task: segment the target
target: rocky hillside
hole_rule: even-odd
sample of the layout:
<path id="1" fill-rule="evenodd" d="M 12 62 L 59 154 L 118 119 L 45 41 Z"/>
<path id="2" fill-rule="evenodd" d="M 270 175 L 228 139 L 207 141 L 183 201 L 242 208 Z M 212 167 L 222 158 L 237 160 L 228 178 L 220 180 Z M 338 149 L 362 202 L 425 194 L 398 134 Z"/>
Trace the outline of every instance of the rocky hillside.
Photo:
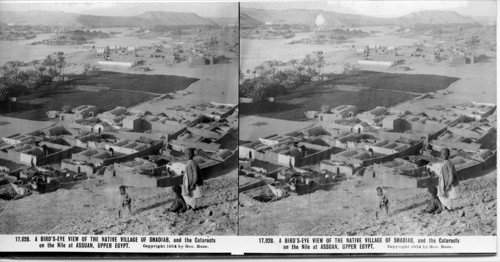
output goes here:
<path id="1" fill-rule="evenodd" d="M 421 23 L 426 24 L 448 24 L 477 23 L 471 18 L 463 16 L 454 11 L 424 11 L 412 13 L 404 16 L 393 18 L 384 18 L 361 15 L 332 12 L 330 11 L 299 9 L 277 10 L 270 10 L 247 8 L 242 8 L 240 12 L 241 16 L 246 15 L 245 19 L 241 21 L 242 27 L 248 27 L 252 25 L 246 23 L 251 22 L 257 25 L 257 22 L 279 24 L 302 24 L 311 26 L 315 25 L 316 19 L 320 14 L 325 20 L 325 26 L 339 27 L 354 26 L 390 25 L 392 26 L 417 24 Z"/>
<path id="2" fill-rule="evenodd" d="M 28 25 L 64 26 L 75 27 L 115 27 L 142 26 L 140 27 L 159 25 L 218 25 L 210 19 L 202 17 L 194 13 L 174 12 L 153 11 L 134 16 L 102 16 L 84 15 L 72 13 L 44 11 L 31 11 L 27 12 L 7 11 L 0 11 L 0 22 Z"/>
<path id="3" fill-rule="evenodd" d="M 389 216 L 382 214 L 379 220 L 375 219 L 375 213 L 377 204 L 376 186 L 368 184 L 361 178 L 351 179 L 343 182 L 335 189 L 328 191 L 318 191 L 314 193 L 300 196 L 292 195 L 284 199 L 270 203 L 258 202 L 240 195 L 240 235 L 346 235 L 381 236 L 385 235 L 402 236 L 424 236 L 428 235 L 437 236 L 496 235 L 497 207 L 496 170 L 486 170 L 481 176 L 460 182 L 459 189 L 459 198 L 453 202 L 453 212 L 445 212 L 435 215 L 419 213 L 425 208 L 428 200 L 427 190 L 419 188 L 409 189 L 384 188 L 384 192 L 389 200 Z"/>
<path id="4" fill-rule="evenodd" d="M 174 195 L 169 188 L 128 188 L 127 192 L 132 199 L 132 215 L 126 214 L 119 220 L 117 214 L 117 206 L 119 194 L 118 188 L 121 183 L 119 179 L 104 180 L 99 178 L 87 180 L 80 188 L 68 190 L 60 189 L 54 192 L 45 194 L 36 194 L 14 201 L 8 201 L 0 200 L 0 234 L 49 234 L 142 235 L 233 235 L 237 233 L 237 174 L 235 169 L 224 171 L 223 175 L 205 181 L 203 186 L 204 196 L 197 211 L 191 211 L 181 214 L 165 212 L 170 206 Z"/>
<path id="5" fill-rule="evenodd" d="M 424 11 L 412 13 L 398 18 L 396 19 L 396 23 L 400 25 L 413 24 L 455 24 L 478 23 L 474 19 L 461 15 L 454 11 L 434 11 L 430 10 L 428 11 Z"/>
<path id="6" fill-rule="evenodd" d="M 34 25 L 60 26 L 71 27 L 79 27 L 83 26 L 77 21 L 78 14 L 62 12 L 52 11 L 28 11 L 24 12 L 10 11 L 0 11 L 0 22 L 7 24 Z"/>
<path id="7" fill-rule="evenodd" d="M 240 13 L 240 28 L 251 28 L 256 27 L 263 24 L 262 22 L 255 19 L 249 16 L 248 14 L 244 13 Z"/>

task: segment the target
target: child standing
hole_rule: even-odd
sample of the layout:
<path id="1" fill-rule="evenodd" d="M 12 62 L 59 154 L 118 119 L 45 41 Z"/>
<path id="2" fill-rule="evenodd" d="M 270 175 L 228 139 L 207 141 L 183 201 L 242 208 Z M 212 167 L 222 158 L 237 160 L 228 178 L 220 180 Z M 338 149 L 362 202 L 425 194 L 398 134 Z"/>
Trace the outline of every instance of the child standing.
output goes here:
<path id="1" fill-rule="evenodd" d="M 187 210 L 187 206 L 182 195 L 182 188 L 178 185 L 174 185 L 176 186 L 172 187 L 172 191 L 175 193 L 175 197 L 174 201 L 169 209 L 166 210 L 169 212 L 182 213 L 186 211 Z"/>
<path id="2" fill-rule="evenodd" d="M 443 207 L 437 195 L 438 191 L 436 187 L 435 186 L 431 186 L 429 187 L 428 188 L 428 192 L 431 198 L 432 199 L 429 199 L 427 207 L 423 210 L 422 209 L 421 213 L 425 213 L 438 214 L 442 212 L 443 208 Z"/>
<path id="3" fill-rule="evenodd" d="M 377 194 L 379 198 L 379 210 L 383 209 L 384 208 L 386 212 L 386 215 L 388 215 L 388 202 L 389 202 L 386 196 L 384 195 L 383 190 L 381 187 L 377 187 L 376 190 L 377 190 Z M 376 217 L 377 220 L 378 218 L 378 211 L 379 213 L 378 209 L 375 213 Z"/>
<path id="4" fill-rule="evenodd" d="M 121 217 L 121 212 L 126 206 L 130 215 L 131 213 L 131 203 L 132 201 L 126 191 L 126 187 L 123 185 L 119 187 L 120 193 L 120 200 L 118 214 L 120 219 Z"/>

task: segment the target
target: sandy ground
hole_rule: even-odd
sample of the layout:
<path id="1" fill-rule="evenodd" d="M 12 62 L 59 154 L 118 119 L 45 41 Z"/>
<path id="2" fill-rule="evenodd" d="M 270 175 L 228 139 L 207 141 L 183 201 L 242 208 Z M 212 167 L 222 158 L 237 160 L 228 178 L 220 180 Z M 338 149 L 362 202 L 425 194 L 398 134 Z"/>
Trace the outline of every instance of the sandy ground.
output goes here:
<path id="1" fill-rule="evenodd" d="M 438 105 L 447 106 L 473 101 L 475 102 L 496 103 L 497 99 L 496 80 L 496 59 L 491 59 L 493 60 L 486 63 L 471 64 L 452 67 L 442 64 L 432 67 L 428 67 L 424 65 L 414 65 L 415 70 L 410 72 L 416 74 L 420 73 L 427 74 L 432 74 L 459 77 L 460 79 L 449 86 L 445 92 L 440 92 L 433 94 L 433 98 L 416 101 L 409 101 L 394 107 L 414 111 L 423 111 L 425 108 Z"/>
<path id="2" fill-rule="evenodd" d="M 375 219 L 376 193 L 376 185 L 365 183 L 362 178 L 358 179 L 353 178 L 342 183 L 338 187 L 328 191 L 318 191 L 312 194 L 299 196 L 295 195 L 275 202 L 267 203 L 261 203 L 253 200 L 247 201 L 240 201 L 240 205 L 245 202 L 247 206 L 240 206 L 240 235 L 385 235 L 406 235 L 410 236 L 427 235 L 441 236 L 452 235 L 496 235 L 496 213 L 497 203 L 496 178 L 497 174 L 496 169 L 487 171 L 483 176 L 463 181 L 459 185 L 459 198 L 455 199 L 452 212 L 435 215 L 418 213 L 426 207 L 428 197 L 425 189 L 405 189 L 385 188 L 384 192 L 389 200 L 389 216 L 382 214 L 379 219 Z"/>
<path id="3" fill-rule="evenodd" d="M 237 63 L 233 61 L 232 63 L 226 64 L 190 67 L 185 64 L 180 64 L 170 68 L 161 67 L 163 74 L 175 75 L 198 78 L 201 79 L 191 84 L 185 91 L 190 94 L 183 96 L 179 96 L 174 99 L 162 100 L 144 103 L 131 108 L 155 112 L 160 108 L 164 108 L 179 105 L 191 105 L 210 102 L 214 102 L 236 104 L 238 103 L 238 85 L 237 78 L 238 72 L 237 67 Z M 160 69 L 156 70 L 151 73 L 159 73 Z"/>
<path id="4" fill-rule="evenodd" d="M 238 63 L 235 59 L 231 59 L 228 63 L 200 66 L 189 66 L 186 61 L 173 65 L 167 65 L 157 62 L 149 62 L 146 66 L 152 69 L 150 71 L 144 72 L 116 66 L 103 66 L 102 70 L 134 74 L 145 74 L 154 75 L 158 74 L 165 75 L 173 75 L 197 78 L 200 80 L 192 83 L 185 91 L 189 94 L 178 96 L 174 99 L 159 100 L 146 102 L 130 108 L 154 112 L 160 112 L 164 108 L 179 105 L 193 105 L 202 103 L 213 102 L 236 104 L 238 103 Z M 97 58 L 89 57 L 88 52 L 79 52 L 77 53 L 68 54 L 67 60 L 69 65 L 64 69 L 68 73 L 75 73 L 80 74 L 83 70 L 82 64 L 86 63 L 97 64 Z"/>
<path id="5" fill-rule="evenodd" d="M 239 140 L 242 141 L 246 141 L 255 140 L 261 137 L 265 137 L 274 134 L 282 134 L 305 128 L 313 125 L 315 122 L 294 121 L 290 121 L 270 118 L 255 116 L 240 116 L 239 123 L 240 124 L 239 131 L 240 129 Z"/>
<path id="6" fill-rule="evenodd" d="M 0 125 L 0 137 L 5 137 L 10 136 L 16 134 L 23 134 L 28 133 L 45 128 L 55 124 L 54 122 L 46 121 L 35 121 L 15 118 L 0 116 L 0 122 L 4 122 L 9 124 L 4 124 Z"/>
<path id="7" fill-rule="evenodd" d="M 372 44 L 379 45 L 404 45 L 416 43 L 420 38 L 404 38 L 389 35 L 383 36 L 377 36 L 362 38 L 352 38 L 349 43 L 341 44 L 286 44 L 292 41 L 312 37 L 315 33 L 299 33 L 294 38 L 286 39 L 261 40 L 255 39 L 240 39 L 241 51 L 241 59 L 240 66 L 243 72 L 249 69 L 252 70 L 257 66 L 266 61 L 271 60 L 275 60 L 287 62 L 292 59 L 302 59 L 308 54 L 319 51 L 324 52 L 325 56 L 351 49 L 352 45 L 361 46 Z M 382 30 L 379 28 L 371 28 L 371 30 Z M 335 61 L 342 61 L 338 59 Z"/>
<path id="8" fill-rule="evenodd" d="M 128 188 L 127 192 L 132 199 L 132 215 L 126 214 L 119 220 L 117 215 L 119 196 L 118 188 L 120 184 L 119 179 L 103 182 L 99 182 L 102 178 L 87 180 L 80 188 L 68 190 L 60 189 L 54 192 L 45 194 L 36 194 L 14 201 L 8 201 L 0 200 L 0 234 L 83 234 L 126 235 L 131 234 L 154 235 L 233 235 L 237 233 L 237 174 L 236 169 L 226 170 L 224 174 L 218 177 L 204 181 L 203 188 L 204 194 L 199 210 L 178 214 L 163 212 L 170 206 L 173 196 L 170 188 Z"/>

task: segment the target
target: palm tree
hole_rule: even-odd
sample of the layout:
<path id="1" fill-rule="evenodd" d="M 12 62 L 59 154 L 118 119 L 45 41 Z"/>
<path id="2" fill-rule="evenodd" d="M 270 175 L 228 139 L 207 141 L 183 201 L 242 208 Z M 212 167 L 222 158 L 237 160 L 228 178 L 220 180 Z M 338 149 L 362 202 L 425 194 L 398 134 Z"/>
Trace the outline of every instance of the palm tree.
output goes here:
<path id="1" fill-rule="evenodd" d="M 42 65 L 46 67 L 48 76 L 52 79 L 56 76 L 58 75 L 58 73 L 56 69 L 57 65 L 57 60 L 52 58 L 51 55 L 47 55 L 45 59 L 43 60 Z"/>
<path id="2" fill-rule="evenodd" d="M 35 70 L 39 71 L 39 68 L 37 67 L 40 63 L 40 61 L 38 60 L 32 60 L 30 63 L 34 66 Z"/>
<path id="3" fill-rule="evenodd" d="M 267 91 L 267 86 L 266 86 L 259 82 L 260 83 L 256 83 L 254 86 L 252 94 L 252 97 L 255 101 L 259 101 L 265 98 L 266 94 L 268 90 Z"/>
<path id="4" fill-rule="evenodd" d="M 2 101 L 6 100 L 9 96 L 9 91 L 10 91 L 8 87 L 5 84 L 1 83 L 0 84 L 0 101 Z"/>
<path id="5" fill-rule="evenodd" d="M 59 70 L 59 74 L 61 78 L 60 79 L 61 81 L 64 77 L 64 68 L 66 64 L 65 58 L 63 54 L 62 53 L 58 53 L 57 58 L 57 67 Z"/>
<path id="6" fill-rule="evenodd" d="M 289 62 L 295 70 L 297 70 L 296 65 L 298 62 L 298 60 L 296 59 L 291 59 Z"/>
<path id="7" fill-rule="evenodd" d="M 305 69 L 305 67 L 301 65 L 297 67 L 297 70 L 299 74 L 299 77 L 302 77 L 302 73 Z"/>
<path id="8" fill-rule="evenodd" d="M 246 72 L 248 75 L 251 74 L 252 71 L 249 69 L 247 69 Z"/>

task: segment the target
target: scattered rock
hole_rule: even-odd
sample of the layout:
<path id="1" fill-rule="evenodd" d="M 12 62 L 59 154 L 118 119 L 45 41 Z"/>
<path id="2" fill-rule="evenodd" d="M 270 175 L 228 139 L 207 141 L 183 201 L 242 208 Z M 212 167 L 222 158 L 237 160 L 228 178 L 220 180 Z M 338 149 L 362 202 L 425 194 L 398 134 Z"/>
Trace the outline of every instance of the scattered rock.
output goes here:
<path id="1" fill-rule="evenodd" d="M 354 231 L 347 231 L 346 234 L 348 236 L 355 236 L 357 233 Z"/>

